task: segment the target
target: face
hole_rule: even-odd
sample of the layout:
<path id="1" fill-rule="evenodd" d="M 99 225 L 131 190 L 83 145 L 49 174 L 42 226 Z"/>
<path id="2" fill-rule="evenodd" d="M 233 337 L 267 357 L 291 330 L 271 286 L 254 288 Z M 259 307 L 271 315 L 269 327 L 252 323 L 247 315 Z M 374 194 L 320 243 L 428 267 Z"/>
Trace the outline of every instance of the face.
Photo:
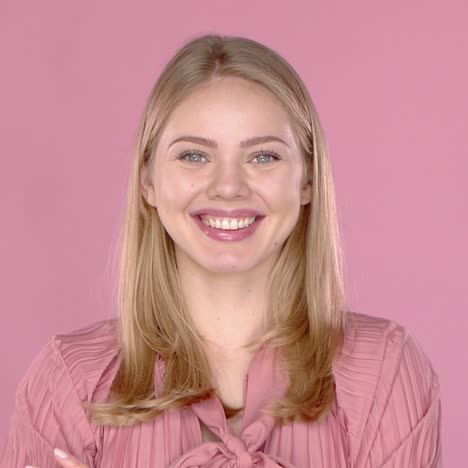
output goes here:
<path id="1" fill-rule="evenodd" d="M 220 78 L 196 90 L 172 112 L 150 163 L 142 169 L 140 180 L 143 195 L 148 203 L 157 209 L 160 219 L 175 245 L 178 266 L 182 262 L 190 262 L 212 273 L 240 273 L 255 270 L 277 258 L 282 246 L 296 225 L 301 205 L 311 202 L 311 181 L 306 177 L 304 165 L 288 114 L 274 96 L 256 84 L 237 78 Z M 211 209 L 228 210 L 245 209 L 254 211 L 259 215 L 251 226 L 235 230 L 216 229 L 205 225 L 194 212 Z M 244 140 L 271 135 L 278 140 L 245 145 Z M 173 141 L 185 136 L 192 136 L 211 140 L 214 147 L 202 141 Z M 220 218 L 221 228 L 228 227 L 221 222 L 228 217 L 212 215 L 207 218 Z M 246 219 L 249 215 L 229 217 Z"/>

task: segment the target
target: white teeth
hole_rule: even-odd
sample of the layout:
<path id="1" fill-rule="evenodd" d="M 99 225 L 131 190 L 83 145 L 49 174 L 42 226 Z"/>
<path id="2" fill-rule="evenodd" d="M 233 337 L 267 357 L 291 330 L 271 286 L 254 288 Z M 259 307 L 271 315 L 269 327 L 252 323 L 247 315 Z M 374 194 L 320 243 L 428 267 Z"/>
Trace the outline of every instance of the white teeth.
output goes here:
<path id="1" fill-rule="evenodd" d="M 242 229 L 251 225 L 255 221 L 256 217 L 252 217 L 243 219 L 216 219 L 201 217 L 202 222 L 206 225 L 215 229 L 232 230 Z"/>

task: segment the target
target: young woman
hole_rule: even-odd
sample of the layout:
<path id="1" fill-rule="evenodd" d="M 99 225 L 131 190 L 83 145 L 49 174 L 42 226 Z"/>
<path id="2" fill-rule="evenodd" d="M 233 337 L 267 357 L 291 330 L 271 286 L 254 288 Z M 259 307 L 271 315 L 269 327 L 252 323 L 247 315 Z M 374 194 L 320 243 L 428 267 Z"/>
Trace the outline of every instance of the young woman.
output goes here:
<path id="1" fill-rule="evenodd" d="M 317 112 L 301 79 L 284 59 L 267 47 L 246 38 L 206 35 L 187 42 L 167 65 L 151 92 L 141 121 L 130 178 L 127 209 L 122 238 L 118 319 L 98 322 L 71 333 L 56 336 L 40 351 L 19 387 L 1 467 L 150 467 L 154 468 L 225 467 L 441 467 L 440 421 L 441 413 L 438 378 L 421 346 L 406 327 L 387 319 L 344 310 L 340 243 L 331 166 Z"/>

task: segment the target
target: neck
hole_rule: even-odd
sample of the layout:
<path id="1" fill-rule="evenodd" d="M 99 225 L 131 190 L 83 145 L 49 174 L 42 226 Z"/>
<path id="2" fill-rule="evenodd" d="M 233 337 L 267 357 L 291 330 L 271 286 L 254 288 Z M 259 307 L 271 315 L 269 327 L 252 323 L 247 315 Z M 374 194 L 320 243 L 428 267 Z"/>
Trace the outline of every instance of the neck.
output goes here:
<path id="1" fill-rule="evenodd" d="M 243 351 L 241 347 L 251 340 L 261 336 L 268 330 L 268 317 L 265 313 L 265 297 L 267 281 L 270 276 L 276 258 L 270 258 L 267 262 L 257 265 L 255 269 L 238 273 L 220 273 L 206 270 L 186 256 L 179 253 L 176 260 L 183 294 L 186 301 L 189 313 L 198 331 L 204 339 L 209 350 L 215 353 L 222 353 L 224 358 L 239 356 L 243 352 L 250 355 L 250 351 Z"/>

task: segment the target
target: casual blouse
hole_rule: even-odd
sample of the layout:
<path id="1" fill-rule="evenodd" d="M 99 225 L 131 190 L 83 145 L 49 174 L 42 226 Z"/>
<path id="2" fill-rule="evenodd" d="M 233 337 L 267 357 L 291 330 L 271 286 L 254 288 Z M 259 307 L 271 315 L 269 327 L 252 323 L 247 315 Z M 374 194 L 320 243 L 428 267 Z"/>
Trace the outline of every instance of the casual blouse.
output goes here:
<path id="1" fill-rule="evenodd" d="M 122 359 L 117 344 L 117 323 L 115 319 L 97 322 L 70 333 L 54 336 L 38 354 L 18 387 L 14 410 L 10 421 L 8 437 L 0 463 L 1 468 L 24 467 L 29 464 L 42 468 L 57 467 L 52 450 L 57 447 L 75 456 L 90 467 L 113 468 L 191 468 L 196 467 L 225 468 L 305 468 L 309 467 L 358 468 L 394 467 L 399 468 L 438 468 L 442 466 L 440 389 L 438 377 L 423 349 L 407 328 L 392 320 L 351 312 L 357 325 L 354 332 L 347 331 L 342 351 L 334 362 L 333 369 L 336 387 L 336 397 L 331 409 L 323 420 L 310 423 L 295 421 L 282 426 L 274 424 L 273 418 L 260 411 L 269 403 L 284 396 L 287 389 L 285 372 L 273 364 L 273 351 L 266 345 L 260 346 L 252 359 L 244 383 L 244 412 L 238 437 L 230 432 L 220 400 L 215 396 L 176 411 L 167 410 L 151 421 L 127 427 L 100 426 L 89 422 L 81 403 L 86 401 L 104 402 L 109 394 L 111 385 Z M 159 389 L 165 370 L 164 359 L 158 354 L 155 360 L 155 388 Z M 202 441 L 200 420 L 218 437 L 219 441 Z"/>

